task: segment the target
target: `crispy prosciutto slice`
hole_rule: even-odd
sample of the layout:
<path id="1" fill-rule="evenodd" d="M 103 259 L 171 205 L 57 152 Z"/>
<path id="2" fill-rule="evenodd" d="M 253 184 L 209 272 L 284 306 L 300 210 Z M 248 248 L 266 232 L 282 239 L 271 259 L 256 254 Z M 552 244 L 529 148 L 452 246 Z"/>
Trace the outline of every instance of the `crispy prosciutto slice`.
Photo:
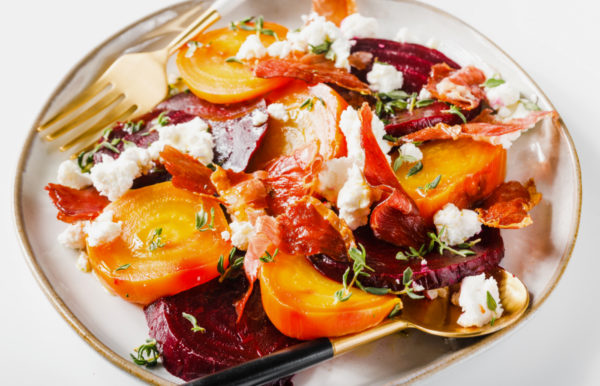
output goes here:
<path id="1" fill-rule="evenodd" d="M 361 130 L 362 144 L 365 151 L 365 167 L 364 171 L 366 180 L 370 185 L 377 187 L 387 193 L 392 192 L 386 199 L 377 205 L 371 214 L 370 225 L 376 237 L 399 246 L 409 246 L 418 247 L 425 241 L 426 227 L 425 222 L 413 200 L 408 196 L 400 184 L 377 142 L 371 127 L 372 113 L 368 105 L 364 104 L 359 113 L 362 125 Z"/>
<path id="2" fill-rule="evenodd" d="M 94 187 L 90 187 L 80 190 L 74 189 L 63 185 L 50 183 L 45 188 L 48 192 L 51 199 L 58 210 L 57 218 L 63 222 L 72 223 L 83 220 L 94 220 L 110 202 L 106 197 L 101 195 Z"/>
<path id="3" fill-rule="evenodd" d="M 477 117 L 472 121 L 465 124 L 449 126 L 443 123 L 439 123 L 432 127 L 426 128 L 404 136 L 399 139 L 403 142 L 409 142 L 424 141 L 446 139 L 471 138 L 475 140 L 487 142 L 496 145 L 500 143 L 499 138 L 500 136 L 526 130 L 531 128 L 540 121 L 546 117 L 550 117 L 554 120 L 558 120 L 558 114 L 554 111 L 531 111 L 527 117 L 513 119 L 506 121 L 502 121 L 498 120 L 492 115 L 490 110 L 486 109 Z"/>
<path id="4" fill-rule="evenodd" d="M 264 172 L 257 172 L 250 174 L 242 172 L 235 172 L 231 170 L 227 170 L 217 166 L 215 171 L 210 177 L 212 183 L 215 187 L 220 197 L 223 199 L 229 213 L 239 221 L 247 221 L 251 212 L 260 213 L 264 213 L 264 209 L 267 208 L 267 189 L 262 180 L 264 176 Z"/>
<path id="5" fill-rule="evenodd" d="M 342 259 L 346 257 L 346 252 L 350 247 L 355 246 L 354 237 L 350 229 L 332 210 L 328 208 L 320 201 L 313 197 L 306 196 L 291 205 L 285 213 L 277 217 L 280 239 L 279 248 L 287 253 L 307 255 L 318 254 L 325 254 L 335 259 Z"/>
<path id="6" fill-rule="evenodd" d="M 259 61 L 254 68 L 255 75 L 260 78 L 267 78 L 283 77 L 299 79 L 311 84 L 324 83 L 332 83 L 344 88 L 365 93 L 371 93 L 368 85 L 346 70 L 335 67 L 333 62 L 327 59 L 322 55 L 312 55 L 310 54 L 300 59 L 285 59 L 271 58 Z"/>
<path id="7" fill-rule="evenodd" d="M 487 226 L 496 228 L 517 229 L 533 224 L 529 211 L 540 202 L 542 195 L 537 191 L 534 180 L 530 179 L 523 185 L 517 181 L 513 181 L 505 182 L 497 188 L 494 191 L 483 203 L 482 207 L 475 209 L 479 215 L 480 221 Z"/>
<path id="8" fill-rule="evenodd" d="M 431 72 L 426 88 L 436 98 L 442 101 L 450 103 L 467 110 L 471 110 L 479 106 L 480 102 L 485 99 L 485 91 L 479 86 L 486 81 L 485 73 L 473 66 L 469 66 L 456 70 L 444 63 L 433 65 Z"/>
<path id="9" fill-rule="evenodd" d="M 415 283 L 422 286 L 426 289 L 434 289 L 458 283 L 466 276 L 476 275 L 490 270 L 499 264 L 504 255 L 504 245 L 498 229 L 483 227 L 482 231 L 472 239 L 482 239 L 471 248 L 474 254 L 465 257 L 453 254 L 447 251 L 442 254 L 437 253 L 436 249 L 424 256 L 426 264 L 420 258 L 411 258 L 407 260 L 397 260 L 396 255 L 401 249 L 391 244 L 382 241 L 375 237 L 368 227 L 362 227 L 354 231 L 356 242 L 364 246 L 366 253 L 366 264 L 375 271 L 369 271 L 370 276 L 361 276 L 359 280 L 365 286 L 381 288 L 389 288 L 396 291 L 403 289 L 402 276 L 405 269 L 410 267 L 413 272 L 413 278 Z M 335 260 L 323 255 L 308 256 L 314 267 L 326 276 L 342 283 L 342 277 L 347 268 L 352 266 L 352 262 Z"/>
<path id="10" fill-rule="evenodd" d="M 295 151 L 291 154 L 287 156 L 283 156 L 274 161 L 267 169 L 267 176 L 265 182 L 269 189 L 268 201 L 270 210 L 273 215 L 278 215 L 284 213 L 293 202 L 307 195 L 311 194 L 318 172 L 322 164 L 322 158 L 318 153 L 318 148 L 317 144 L 313 143 Z"/>
<path id="11" fill-rule="evenodd" d="M 188 190 L 197 193 L 212 195 L 217 192 L 210 179 L 212 170 L 207 167 L 193 157 L 189 156 L 170 146 L 165 146 L 164 150 L 160 154 L 165 168 L 172 176 L 172 182 L 175 187 Z"/>
<path id="12" fill-rule="evenodd" d="M 324 17 L 328 20 L 339 26 L 342 20 L 346 17 L 357 12 L 355 0 L 312 0 L 312 11 Z"/>

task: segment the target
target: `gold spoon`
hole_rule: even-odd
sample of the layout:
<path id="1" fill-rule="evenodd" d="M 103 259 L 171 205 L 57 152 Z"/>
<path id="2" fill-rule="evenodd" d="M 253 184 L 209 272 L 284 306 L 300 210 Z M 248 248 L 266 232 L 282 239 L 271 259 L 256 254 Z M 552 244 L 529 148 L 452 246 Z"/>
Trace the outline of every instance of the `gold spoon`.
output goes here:
<path id="1" fill-rule="evenodd" d="M 204 377 L 185 384 L 197 386 L 220 385 L 257 385 L 276 380 L 331 358 L 345 353 L 365 344 L 379 339 L 396 332 L 409 328 L 414 328 L 433 335 L 455 338 L 472 337 L 490 334 L 512 325 L 522 316 L 529 306 L 529 293 L 526 287 L 518 278 L 501 268 L 497 268 L 490 273 L 498 283 L 500 300 L 504 311 L 501 317 L 481 327 L 462 327 L 456 323 L 462 309 L 451 304 L 449 298 L 439 298 L 432 300 L 420 300 L 406 299 L 401 313 L 377 326 L 356 334 L 335 338 L 322 338 L 306 342 Z"/>

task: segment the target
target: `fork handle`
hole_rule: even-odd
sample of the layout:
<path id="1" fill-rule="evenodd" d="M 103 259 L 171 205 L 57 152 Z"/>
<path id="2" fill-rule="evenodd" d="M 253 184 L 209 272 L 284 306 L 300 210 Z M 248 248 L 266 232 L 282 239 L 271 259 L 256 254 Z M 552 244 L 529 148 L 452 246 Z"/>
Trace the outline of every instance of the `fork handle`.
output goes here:
<path id="1" fill-rule="evenodd" d="M 169 43 L 166 49 L 169 56 L 171 55 L 191 39 L 202 32 L 221 18 L 221 16 L 227 13 L 246 0 L 217 0 L 200 16 L 192 23 L 187 27 L 174 39 Z"/>

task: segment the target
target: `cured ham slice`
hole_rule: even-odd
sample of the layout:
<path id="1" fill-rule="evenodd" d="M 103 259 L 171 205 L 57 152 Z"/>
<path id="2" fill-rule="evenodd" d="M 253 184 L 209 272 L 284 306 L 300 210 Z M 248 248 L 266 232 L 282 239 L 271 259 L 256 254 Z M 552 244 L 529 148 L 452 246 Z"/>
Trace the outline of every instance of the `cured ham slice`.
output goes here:
<path id="1" fill-rule="evenodd" d="M 506 182 L 499 186 L 484 202 L 481 208 L 476 208 L 480 221 L 487 226 L 496 228 L 517 229 L 533 224 L 529 211 L 540 202 L 542 195 L 537 191 L 534 180 L 530 179 L 523 186 L 520 182 L 514 181 Z"/>
<path id="2" fill-rule="evenodd" d="M 299 79 L 311 84 L 324 83 L 332 83 L 344 88 L 365 93 L 371 93 L 368 85 L 361 81 L 354 75 L 343 69 L 334 67 L 334 62 L 317 55 L 309 55 L 301 60 L 280 59 L 272 58 L 259 61 L 254 68 L 255 75 L 260 78 L 270 78 L 283 77 Z"/>
<path id="3" fill-rule="evenodd" d="M 160 154 L 163 160 L 163 164 L 168 172 L 172 175 L 172 182 L 175 187 L 188 190 L 197 193 L 212 195 L 216 193 L 216 190 L 210 179 L 212 170 L 207 167 L 193 157 L 189 156 L 170 146 L 166 146 Z"/>
<path id="4" fill-rule="evenodd" d="M 554 111 L 531 111 L 527 117 L 503 121 L 498 120 L 486 109 L 477 117 L 471 122 L 465 124 L 449 126 L 443 123 L 436 124 L 435 126 L 423 129 L 401 137 L 400 141 L 405 142 L 427 141 L 432 140 L 448 139 L 469 138 L 480 141 L 484 141 L 496 145 L 500 144 L 500 136 L 530 129 L 543 119 L 549 117 L 554 120 L 558 119 L 558 114 Z"/>
<path id="5" fill-rule="evenodd" d="M 58 210 L 57 218 L 63 222 L 72 223 L 84 220 L 94 220 L 110 202 L 106 197 L 101 195 L 94 187 L 90 187 L 80 190 L 74 189 L 63 185 L 50 183 L 45 187 L 53 203 Z"/>
<path id="6" fill-rule="evenodd" d="M 480 102 L 485 99 L 485 91 L 479 86 L 486 81 L 485 73 L 473 66 L 469 66 L 456 70 L 444 63 L 433 65 L 431 72 L 426 88 L 434 97 L 442 101 L 454 104 L 454 105 L 467 110 L 471 110 L 479 106 Z"/>
<path id="7" fill-rule="evenodd" d="M 264 209 L 267 208 L 267 189 L 262 180 L 264 176 L 264 172 L 257 172 L 250 174 L 242 172 L 235 172 L 231 170 L 227 170 L 217 166 L 210 178 L 220 197 L 223 199 L 229 213 L 231 215 L 239 221 L 248 221 L 249 212 L 264 213 Z"/>

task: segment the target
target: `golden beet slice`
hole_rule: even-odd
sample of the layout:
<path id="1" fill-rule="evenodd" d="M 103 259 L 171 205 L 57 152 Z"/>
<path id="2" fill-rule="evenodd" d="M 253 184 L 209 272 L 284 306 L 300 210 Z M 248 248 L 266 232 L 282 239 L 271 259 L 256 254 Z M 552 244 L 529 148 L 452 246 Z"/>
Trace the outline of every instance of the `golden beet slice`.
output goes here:
<path id="1" fill-rule="evenodd" d="M 352 296 L 344 302 L 335 302 L 334 293 L 342 288 L 341 284 L 324 276 L 316 270 L 305 257 L 278 253 L 273 262 L 262 264 L 260 278 L 262 301 L 266 314 L 277 329 L 285 335 L 299 339 L 340 336 L 361 331 L 378 324 L 387 317 L 396 304 L 401 304 L 400 299 L 394 296 L 379 296 L 366 293 L 357 288 L 352 288 Z"/>
<path id="2" fill-rule="evenodd" d="M 88 248 L 90 262 L 95 272 L 102 281 L 124 299 L 138 304 L 147 304 L 163 296 L 172 295 L 208 281 L 218 276 L 217 265 L 220 255 L 227 255 L 231 248 L 231 243 L 222 239 L 221 232 L 229 229 L 224 215 L 217 200 L 174 187 L 170 181 L 130 191 L 104 209 L 114 211 L 113 222 L 122 221 L 122 234 L 111 242 Z M 196 228 L 196 214 L 202 210 L 207 214 L 207 220 L 201 231 Z M 214 212 L 214 221 L 210 212 Z"/>
<path id="3" fill-rule="evenodd" d="M 433 215 L 446 204 L 450 202 L 461 208 L 470 207 L 473 203 L 486 197 L 504 181 L 506 168 L 506 151 L 500 146 L 496 146 L 486 143 L 465 138 L 456 140 L 444 140 L 427 142 L 421 145 L 419 149 L 423 152 L 422 170 L 412 176 L 408 176 L 409 170 L 414 167 L 415 163 L 405 163 L 396 171 L 396 175 L 404 189 L 415 202 L 426 221 L 431 224 Z M 435 188 L 427 189 L 428 185 L 433 185 L 439 175 L 439 182 Z"/>

